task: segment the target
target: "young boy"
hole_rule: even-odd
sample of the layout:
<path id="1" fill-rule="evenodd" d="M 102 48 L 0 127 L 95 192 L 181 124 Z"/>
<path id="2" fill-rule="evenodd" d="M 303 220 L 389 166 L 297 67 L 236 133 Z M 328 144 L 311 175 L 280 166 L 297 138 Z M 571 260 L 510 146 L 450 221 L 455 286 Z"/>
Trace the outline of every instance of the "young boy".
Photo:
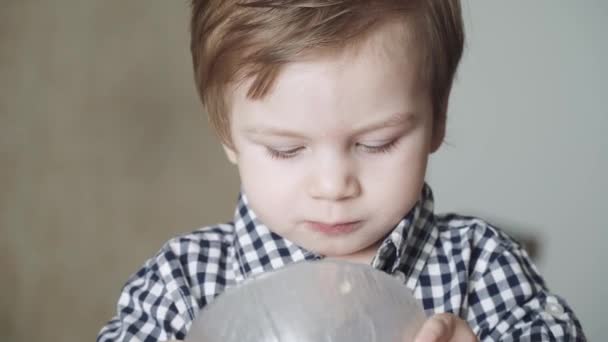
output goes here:
<path id="1" fill-rule="evenodd" d="M 451 215 L 434 215 L 431 188 L 424 182 L 428 156 L 439 148 L 444 137 L 449 92 L 463 50 L 464 36 L 459 0 L 193 0 L 191 47 L 197 88 L 230 161 L 238 167 L 243 188 L 233 222 L 202 229 L 171 240 L 127 282 L 119 299 L 117 315 L 101 330 L 97 341 L 159 341 L 184 339 L 195 315 L 218 295 L 251 277 L 298 261 L 331 258 L 364 263 L 398 277 L 421 303 L 429 317 L 417 336 L 419 341 L 530 340 L 585 340 L 580 324 L 564 300 L 549 292 L 527 254 L 518 243 L 480 219 Z"/>

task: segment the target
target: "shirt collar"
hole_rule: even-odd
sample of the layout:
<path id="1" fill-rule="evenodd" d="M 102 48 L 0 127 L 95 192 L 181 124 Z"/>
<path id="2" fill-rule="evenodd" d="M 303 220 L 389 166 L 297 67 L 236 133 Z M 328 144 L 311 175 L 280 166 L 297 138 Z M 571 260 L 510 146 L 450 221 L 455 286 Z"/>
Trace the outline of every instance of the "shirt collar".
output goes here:
<path id="1" fill-rule="evenodd" d="M 425 262 L 428 257 L 428 250 L 427 245 L 434 244 L 433 236 L 435 236 L 434 229 L 434 201 L 431 188 L 425 182 L 419 198 L 416 204 L 404 217 L 384 240 L 372 261 L 372 266 L 392 274 L 397 270 L 401 271 L 407 276 L 411 276 L 415 267 L 412 267 L 418 262 Z"/>
<path id="2" fill-rule="evenodd" d="M 403 231 L 403 233 L 398 251 L 397 262 L 392 267 L 392 272 L 398 270 L 405 275 L 407 287 L 413 291 L 418 283 L 419 276 L 426 265 L 427 261 L 433 250 L 438 237 L 438 232 L 436 227 L 434 211 L 434 198 L 430 187 L 426 183 L 422 190 L 420 199 L 413 210 L 413 218 L 409 227 Z"/>
<path id="3" fill-rule="evenodd" d="M 234 249 L 236 261 L 233 266 L 237 282 L 241 282 L 248 277 L 280 268 L 290 263 L 321 259 L 320 255 L 313 253 L 274 233 L 258 219 L 254 211 L 249 207 L 246 195 L 241 192 L 234 215 L 235 232 Z M 378 250 L 372 262 L 373 267 L 392 273 L 398 269 L 404 273 L 408 279 L 408 287 L 414 288 L 415 282 L 410 283 L 411 278 L 416 278 L 424 265 L 436 238 L 436 234 L 433 229 L 433 208 L 434 204 L 432 192 L 429 186 L 424 184 L 420 197 L 413 209 L 403 217 L 385 239 Z"/>
<path id="4" fill-rule="evenodd" d="M 234 248 L 236 261 L 234 268 L 237 283 L 251 276 L 280 268 L 288 264 L 302 261 L 319 259 L 319 256 L 274 233 L 258 219 L 256 214 L 248 205 L 248 201 L 245 194 L 241 193 L 239 197 L 234 219 L 235 229 L 235 235 Z"/>

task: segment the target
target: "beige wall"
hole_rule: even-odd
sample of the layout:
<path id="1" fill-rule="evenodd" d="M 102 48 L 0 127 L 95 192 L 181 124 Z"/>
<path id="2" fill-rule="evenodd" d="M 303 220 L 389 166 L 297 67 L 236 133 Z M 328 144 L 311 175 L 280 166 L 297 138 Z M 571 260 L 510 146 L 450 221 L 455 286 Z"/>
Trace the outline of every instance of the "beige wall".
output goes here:
<path id="1" fill-rule="evenodd" d="M 230 217 L 238 187 L 235 171 L 225 162 L 215 138 L 210 133 L 194 92 L 188 49 L 187 1 L 147 0 L 69 1 L 2 0 L 0 7 L 0 271 L 0 341 L 92 341 L 100 326 L 111 316 L 120 289 L 126 278 L 170 236 Z M 606 39 L 608 6 L 605 0 L 572 1 L 560 0 L 502 2 L 479 0 L 463 0 L 469 43 L 451 101 L 447 144 L 432 159 L 430 176 L 439 209 L 475 214 L 490 218 L 511 232 L 537 236 L 542 244 L 538 263 L 551 289 L 565 296 L 578 313 L 591 340 L 603 340 L 607 300 L 604 244 L 608 241 L 605 221 L 608 165 L 608 111 L 605 106 L 608 44 Z"/>
<path id="2" fill-rule="evenodd" d="M 112 314 L 120 288 L 128 276 L 170 236 L 189 231 L 201 225 L 230 219 L 238 189 L 235 171 L 224 160 L 214 136 L 210 133 L 193 86 L 188 48 L 187 1 L 16 1 L 3 1 L 0 10 L 0 264 L 2 271 L 0 286 L 0 341 L 50 341 L 75 342 L 93 340 L 99 328 Z"/>

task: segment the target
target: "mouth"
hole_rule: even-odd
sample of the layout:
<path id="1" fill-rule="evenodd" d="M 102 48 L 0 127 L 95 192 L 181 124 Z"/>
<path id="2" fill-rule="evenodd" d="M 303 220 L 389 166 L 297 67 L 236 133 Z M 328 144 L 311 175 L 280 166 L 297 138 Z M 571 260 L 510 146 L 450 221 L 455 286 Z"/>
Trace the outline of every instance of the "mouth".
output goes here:
<path id="1" fill-rule="evenodd" d="M 332 223 L 328 223 L 312 221 L 307 221 L 306 224 L 309 228 L 313 230 L 324 234 L 333 235 L 347 234 L 352 232 L 356 230 L 360 225 L 361 221 L 344 222 Z"/>

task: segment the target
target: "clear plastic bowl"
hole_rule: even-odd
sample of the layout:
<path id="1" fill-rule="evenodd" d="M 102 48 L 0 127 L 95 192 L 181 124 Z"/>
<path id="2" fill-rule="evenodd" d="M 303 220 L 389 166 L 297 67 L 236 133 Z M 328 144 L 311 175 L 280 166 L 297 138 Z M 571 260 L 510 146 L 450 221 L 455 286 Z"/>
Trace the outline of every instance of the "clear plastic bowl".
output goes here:
<path id="1" fill-rule="evenodd" d="M 193 323 L 186 342 L 349 342 L 355 341 L 376 342 L 399 342 L 412 341 L 425 318 L 423 311 L 407 287 L 394 277 L 365 265 L 336 261 L 320 261 L 296 263 L 251 279 L 239 286 L 226 291 L 203 309 Z"/>

